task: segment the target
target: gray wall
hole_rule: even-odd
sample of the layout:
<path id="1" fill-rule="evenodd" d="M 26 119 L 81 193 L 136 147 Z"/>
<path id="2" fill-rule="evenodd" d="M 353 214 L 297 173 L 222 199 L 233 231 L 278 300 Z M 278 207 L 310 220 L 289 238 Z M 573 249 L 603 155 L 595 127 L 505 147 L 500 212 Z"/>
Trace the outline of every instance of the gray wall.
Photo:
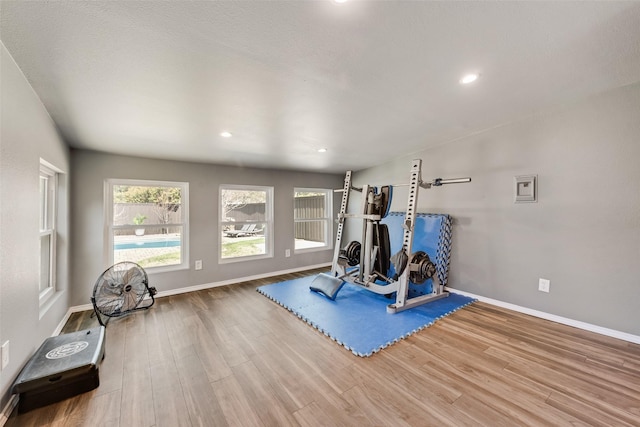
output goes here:
<path id="1" fill-rule="evenodd" d="M 94 282 L 106 267 L 104 240 L 103 190 L 104 180 L 110 178 L 178 181 L 189 182 L 190 269 L 164 273 L 149 274 L 150 283 L 160 291 L 164 291 L 314 265 L 331 262 L 332 250 L 294 254 L 293 187 L 318 188 L 341 188 L 343 179 L 342 175 L 294 172 L 137 158 L 112 155 L 82 150 L 71 150 L 72 171 L 74 176 L 71 207 L 73 224 L 71 305 L 89 304 Z M 219 184 L 230 184 L 274 186 L 275 235 L 274 257 L 244 262 L 218 264 L 218 247 L 221 234 L 218 229 Z M 193 269 L 195 259 L 203 259 L 203 269 L 199 271 Z M 291 258 L 285 258 L 285 249 L 291 249 Z"/>
<path id="2" fill-rule="evenodd" d="M 445 186 L 419 192 L 419 212 L 450 213 L 454 218 L 452 261 L 449 286 L 482 296 L 640 336 L 640 109 L 640 84 L 633 84 L 590 99 L 395 160 L 354 174 L 355 184 L 382 184 L 408 182 L 410 162 L 412 158 L 423 158 L 422 179 L 472 176 L 473 183 Z M 514 204 L 514 175 L 538 174 L 540 200 L 536 203 Z M 406 191 L 396 187 L 393 210 L 406 210 Z M 550 294 L 538 292 L 538 281 L 541 277 L 551 280 Z M 359 231 L 351 228 L 348 239 L 356 238 Z"/>
<path id="3" fill-rule="evenodd" d="M 69 240 L 68 211 L 69 153 L 46 110 L 2 43 L 0 43 L 0 61 L 1 65 L 0 96 L 0 276 L 0 342 L 10 341 L 10 363 L 0 374 L 0 411 L 9 400 L 9 388 L 22 367 L 44 339 L 52 334 L 68 310 L 68 273 L 67 269 Z M 39 305 L 39 164 L 41 157 L 65 172 L 60 181 L 58 213 L 58 257 L 57 280 L 58 290 L 46 312 L 41 313 Z"/>

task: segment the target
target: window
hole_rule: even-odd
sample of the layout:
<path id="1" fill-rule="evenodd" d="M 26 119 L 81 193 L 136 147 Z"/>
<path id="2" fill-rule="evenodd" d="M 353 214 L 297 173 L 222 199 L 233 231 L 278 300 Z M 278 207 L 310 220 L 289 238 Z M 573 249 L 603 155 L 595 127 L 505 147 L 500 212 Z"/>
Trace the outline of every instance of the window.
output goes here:
<path id="1" fill-rule="evenodd" d="M 40 208 L 39 219 L 40 241 L 39 284 L 39 295 L 40 305 L 42 305 L 52 297 L 55 292 L 56 280 L 56 239 L 57 235 L 56 224 L 56 209 L 58 178 L 60 171 L 45 161 L 41 159 L 40 164 L 39 192 Z"/>
<path id="2" fill-rule="evenodd" d="M 220 225 L 221 235 L 220 256 L 221 262 L 260 258 L 271 257 L 273 252 L 273 187 L 220 185 Z"/>
<path id="3" fill-rule="evenodd" d="M 332 197 L 333 191 L 326 189 L 317 189 L 295 188 L 294 193 L 295 251 L 300 251 L 318 249 L 327 249 L 332 247 L 332 223 L 331 219 L 332 211 Z"/>
<path id="4" fill-rule="evenodd" d="M 109 265 L 124 261 L 134 262 L 146 269 L 157 272 L 188 268 L 188 183 L 155 181 L 107 180 L 105 192 L 107 197 L 105 205 L 106 234 L 108 261 Z"/>

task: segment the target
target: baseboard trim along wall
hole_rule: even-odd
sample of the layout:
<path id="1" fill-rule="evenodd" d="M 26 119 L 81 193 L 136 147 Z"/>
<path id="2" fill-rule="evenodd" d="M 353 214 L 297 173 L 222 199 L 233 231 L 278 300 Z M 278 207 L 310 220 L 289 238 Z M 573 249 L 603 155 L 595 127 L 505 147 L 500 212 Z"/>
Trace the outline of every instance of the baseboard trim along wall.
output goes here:
<path id="1" fill-rule="evenodd" d="M 196 291 L 217 287 L 230 285 L 249 281 L 262 279 L 285 274 L 295 273 L 318 268 L 330 267 L 332 263 L 324 263 L 320 264 L 273 272 L 269 273 L 227 280 L 225 281 L 215 282 L 187 287 L 166 291 L 157 292 L 156 298 L 164 297 L 174 295 Z M 91 305 L 90 308 L 94 308 Z"/>
<path id="2" fill-rule="evenodd" d="M 262 279 L 280 275 L 300 272 L 325 267 L 330 267 L 332 263 L 324 263 L 307 266 L 250 276 L 238 278 L 217 282 L 213 282 L 204 284 L 158 292 L 154 298 L 159 298 L 207 289 L 235 284 L 249 281 Z M 90 310 L 93 310 L 93 304 L 84 304 L 82 305 L 70 307 L 65 315 L 52 334 L 53 337 L 59 335 L 72 313 Z"/>
<path id="3" fill-rule="evenodd" d="M 474 298 L 486 303 L 536 317 L 552 321 L 607 336 L 634 343 L 640 344 L 640 336 L 635 335 L 555 315 L 505 302 L 473 294 L 471 293 L 447 287 L 449 291 Z M 165 291 L 161 291 L 156 294 L 156 298 L 180 294 L 229 285 L 286 274 L 293 273 L 330 266 L 330 263 L 324 263 L 315 265 L 238 278 L 181 288 Z M 91 303 L 82 305 L 70 307 L 66 314 L 51 335 L 56 337 L 62 330 L 72 313 L 94 309 Z"/>
<path id="4" fill-rule="evenodd" d="M 452 288 L 446 287 L 449 291 L 477 299 L 483 302 L 525 314 L 584 330 L 615 338 L 633 343 L 640 344 L 640 336 L 635 335 L 579 321 L 520 306 L 481 296 Z"/>
<path id="5" fill-rule="evenodd" d="M 18 395 L 12 395 L 0 414 L 0 427 L 4 426 L 5 424 L 8 420 L 12 412 L 17 405 L 19 398 L 18 400 Z"/>

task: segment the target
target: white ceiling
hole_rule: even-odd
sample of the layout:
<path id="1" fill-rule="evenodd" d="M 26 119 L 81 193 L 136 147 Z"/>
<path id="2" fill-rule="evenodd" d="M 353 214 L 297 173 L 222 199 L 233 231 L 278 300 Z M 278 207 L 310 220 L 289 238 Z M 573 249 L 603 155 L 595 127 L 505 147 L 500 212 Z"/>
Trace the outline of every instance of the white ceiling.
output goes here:
<path id="1" fill-rule="evenodd" d="M 339 4 L 329 1 L 157 2 L 1 1 L 1 39 L 27 77 L 70 146 L 130 155 L 251 166 L 332 172 L 357 170 L 572 102 L 609 89 L 640 81 L 640 2 L 407 2 L 355 1 Z M 481 72 L 481 77 L 474 85 L 462 86 L 457 81 L 468 71 Z M 223 129 L 234 133 L 229 140 L 218 135 Z M 316 151 L 324 146 L 329 152 L 322 154 Z"/>

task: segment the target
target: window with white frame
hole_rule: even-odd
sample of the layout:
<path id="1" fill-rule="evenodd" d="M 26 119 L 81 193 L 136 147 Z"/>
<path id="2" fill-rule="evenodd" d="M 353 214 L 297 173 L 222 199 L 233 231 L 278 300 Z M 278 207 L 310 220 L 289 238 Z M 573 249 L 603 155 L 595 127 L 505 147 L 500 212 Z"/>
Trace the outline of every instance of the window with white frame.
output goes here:
<path id="1" fill-rule="evenodd" d="M 189 204 L 188 193 L 188 183 L 179 182 L 129 180 L 111 179 L 106 181 L 105 220 L 107 260 L 109 265 L 125 261 L 135 262 L 144 268 L 157 272 L 188 268 L 188 208 Z"/>
<path id="2" fill-rule="evenodd" d="M 295 251 L 299 251 L 323 249 L 329 249 L 332 245 L 332 197 L 333 191 L 328 189 L 294 188 L 294 223 Z"/>
<path id="3" fill-rule="evenodd" d="M 267 257 L 271 257 L 273 253 L 273 187 L 234 185 L 220 185 L 220 215 L 219 228 L 221 232 L 220 257 L 221 262 L 243 260 Z"/>
<path id="4" fill-rule="evenodd" d="M 58 174 L 61 172 L 47 162 L 40 159 L 39 190 L 40 211 L 39 216 L 40 246 L 39 287 L 39 295 L 40 305 L 44 304 L 55 292 L 56 286 L 56 246 L 57 234 L 56 223 L 57 219 L 56 210 L 58 179 Z"/>

